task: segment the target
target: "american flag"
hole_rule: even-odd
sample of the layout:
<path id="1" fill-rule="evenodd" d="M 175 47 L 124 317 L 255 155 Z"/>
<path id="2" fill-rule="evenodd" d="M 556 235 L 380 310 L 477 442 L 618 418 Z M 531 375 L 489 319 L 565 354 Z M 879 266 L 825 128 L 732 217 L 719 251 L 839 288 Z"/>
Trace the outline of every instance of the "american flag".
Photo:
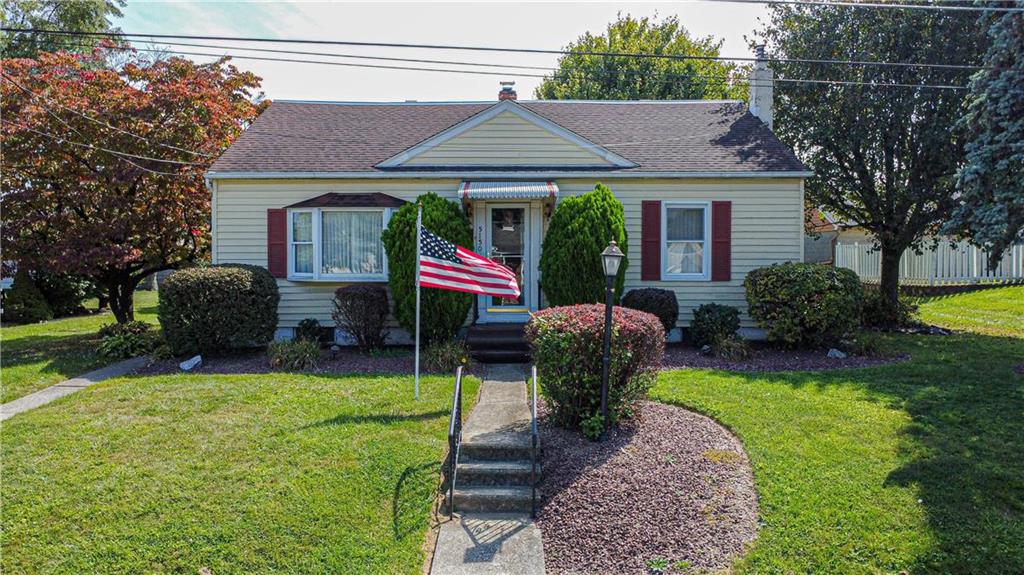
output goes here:
<path id="1" fill-rule="evenodd" d="M 513 298 L 519 298 L 520 292 L 515 273 L 507 267 L 445 240 L 422 228 L 420 263 L 420 286 Z"/>

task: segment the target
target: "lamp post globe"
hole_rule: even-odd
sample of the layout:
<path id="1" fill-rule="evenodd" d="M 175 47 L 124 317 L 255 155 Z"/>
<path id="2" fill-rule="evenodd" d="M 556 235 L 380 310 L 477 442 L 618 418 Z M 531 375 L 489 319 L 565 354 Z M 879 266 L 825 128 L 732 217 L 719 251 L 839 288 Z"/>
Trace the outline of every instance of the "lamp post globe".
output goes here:
<path id="1" fill-rule="evenodd" d="M 599 437 L 599 441 L 606 441 L 609 427 L 608 404 L 608 398 L 612 320 L 612 310 L 614 286 L 614 282 L 625 254 L 619 248 L 613 239 L 601 254 L 603 270 L 606 277 L 604 334 L 603 343 L 602 371 L 601 400 L 602 431 Z"/>

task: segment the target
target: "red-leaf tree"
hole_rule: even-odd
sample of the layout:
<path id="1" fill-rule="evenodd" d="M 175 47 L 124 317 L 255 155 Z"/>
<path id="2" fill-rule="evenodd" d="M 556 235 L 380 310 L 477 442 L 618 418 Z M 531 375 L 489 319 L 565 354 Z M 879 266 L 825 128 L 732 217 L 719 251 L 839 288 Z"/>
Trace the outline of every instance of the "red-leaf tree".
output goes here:
<path id="1" fill-rule="evenodd" d="M 238 70 L 225 59 L 201 65 L 179 57 L 150 62 L 129 53 L 115 70 L 104 66 L 101 49 L 92 55 L 40 53 L 36 59 L 10 59 L 2 61 L 3 120 L 0 135 L 3 150 L 1 187 L 3 256 L 35 269 L 84 274 L 108 292 L 111 309 L 119 323 L 134 319 L 133 296 L 137 283 L 149 274 L 198 260 L 210 249 L 210 196 L 203 174 L 214 160 L 266 106 L 257 102 L 260 78 Z"/>

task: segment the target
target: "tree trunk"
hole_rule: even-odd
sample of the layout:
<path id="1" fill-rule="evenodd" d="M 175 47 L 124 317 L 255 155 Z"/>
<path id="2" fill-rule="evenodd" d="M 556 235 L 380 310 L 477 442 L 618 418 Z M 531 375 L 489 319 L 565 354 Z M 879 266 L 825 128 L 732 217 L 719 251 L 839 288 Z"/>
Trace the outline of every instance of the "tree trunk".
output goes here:
<path id="1" fill-rule="evenodd" d="M 129 277 L 108 285 L 110 308 L 118 323 L 125 323 L 134 320 L 134 294 L 136 283 L 133 279 Z"/>
<path id="2" fill-rule="evenodd" d="M 902 254 L 905 248 L 882 244 L 881 249 L 880 290 L 882 295 L 890 305 L 890 309 L 896 309 L 898 303 L 899 285 L 899 270 Z"/>

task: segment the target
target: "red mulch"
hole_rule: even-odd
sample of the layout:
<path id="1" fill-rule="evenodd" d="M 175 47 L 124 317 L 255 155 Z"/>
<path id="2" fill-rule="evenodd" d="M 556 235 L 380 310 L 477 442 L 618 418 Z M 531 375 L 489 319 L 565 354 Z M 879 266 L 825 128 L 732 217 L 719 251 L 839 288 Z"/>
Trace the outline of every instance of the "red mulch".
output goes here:
<path id="1" fill-rule="evenodd" d="M 867 367 L 901 362 L 910 358 L 906 355 L 869 357 L 849 355 L 845 358 L 827 358 L 827 350 L 793 350 L 756 342 L 751 345 L 752 351 L 749 358 L 741 360 L 729 360 L 701 354 L 699 350 L 689 345 L 671 345 L 667 347 L 661 369 L 699 368 L 754 372 L 789 371 L 819 371 L 835 369 Z"/>
<path id="2" fill-rule="evenodd" d="M 713 420 L 678 407 L 643 401 L 634 419 L 626 422 L 604 443 L 589 442 L 577 431 L 568 431 L 542 419 L 543 465 L 542 502 L 537 521 L 544 538 L 546 571 L 554 575 L 648 573 L 647 563 L 654 558 L 666 558 L 670 565 L 685 560 L 692 569 L 716 570 L 726 568 L 756 536 L 758 505 L 750 464 L 740 441 Z"/>

